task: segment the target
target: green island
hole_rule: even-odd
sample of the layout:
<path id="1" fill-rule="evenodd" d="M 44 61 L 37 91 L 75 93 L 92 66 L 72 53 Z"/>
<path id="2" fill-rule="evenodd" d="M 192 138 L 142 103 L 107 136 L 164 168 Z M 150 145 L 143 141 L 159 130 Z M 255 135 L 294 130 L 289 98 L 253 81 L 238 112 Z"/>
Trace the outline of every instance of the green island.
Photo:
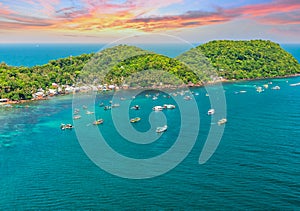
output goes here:
<path id="1" fill-rule="evenodd" d="M 85 54 L 49 61 L 47 64 L 33 67 L 20 67 L 10 66 L 2 62 L 0 65 L 0 99 L 8 99 L 14 101 L 25 100 L 29 100 L 38 96 L 34 94 L 41 92 L 47 94 L 61 94 L 66 93 L 67 89 L 72 86 L 79 86 L 85 84 L 89 84 L 93 85 L 100 84 L 110 84 L 121 87 L 125 84 L 131 87 L 147 87 L 155 85 L 174 85 L 179 86 L 183 84 L 202 85 L 220 80 L 241 80 L 258 79 L 290 76 L 295 75 L 300 73 L 300 65 L 296 59 L 290 54 L 281 48 L 280 45 L 270 41 L 262 40 L 239 41 L 223 40 L 209 42 L 191 49 L 175 58 L 171 58 L 141 49 L 134 46 L 121 45 L 106 49 L 98 53 Z M 154 70 L 162 70 L 159 74 Z"/>

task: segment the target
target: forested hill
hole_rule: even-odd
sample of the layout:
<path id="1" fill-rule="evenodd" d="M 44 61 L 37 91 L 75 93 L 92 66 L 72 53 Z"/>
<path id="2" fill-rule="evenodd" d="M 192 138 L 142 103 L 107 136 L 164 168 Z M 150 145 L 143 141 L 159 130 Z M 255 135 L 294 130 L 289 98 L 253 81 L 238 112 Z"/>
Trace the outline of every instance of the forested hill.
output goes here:
<path id="1" fill-rule="evenodd" d="M 262 40 L 240 41 L 219 40 L 217 41 L 212 41 L 199 46 L 191 50 L 201 52 L 205 56 L 206 56 L 218 73 L 218 75 L 228 79 L 253 79 L 285 76 L 300 73 L 300 66 L 297 60 L 290 54 L 280 47 L 280 45 L 270 41 Z"/>
<path id="2" fill-rule="evenodd" d="M 56 83 L 60 85 L 72 85 L 79 81 L 87 83 L 115 83 L 119 85 L 126 83 L 129 85 L 142 86 L 147 86 L 155 84 L 165 84 L 180 85 L 180 83 L 203 83 L 217 78 L 221 76 L 226 79 L 247 79 L 277 77 L 291 75 L 300 73 L 300 66 L 295 58 L 284 50 L 277 44 L 270 41 L 259 40 L 245 41 L 232 41 L 225 40 L 221 41 L 212 41 L 192 49 L 175 58 L 175 59 L 160 55 L 132 46 L 121 45 L 106 49 L 98 53 L 84 54 L 77 56 L 64 58 L 50 61 L 44 65 L 32 67 L 17 67 L 9 66 L 4 63 L 0 63 L 0 98 L 8 98 L 13 100 L 26 99 L 32 99 L 32 94 L 41 88 L 45 90 L 56 87 L 51 87 L 52 83 Z M 160 74 L 155 70 L 161 70 Z M 173 79 L 170 75 L 174 75 Z M 179 82 L 176 78 L 180 78 Z"/>

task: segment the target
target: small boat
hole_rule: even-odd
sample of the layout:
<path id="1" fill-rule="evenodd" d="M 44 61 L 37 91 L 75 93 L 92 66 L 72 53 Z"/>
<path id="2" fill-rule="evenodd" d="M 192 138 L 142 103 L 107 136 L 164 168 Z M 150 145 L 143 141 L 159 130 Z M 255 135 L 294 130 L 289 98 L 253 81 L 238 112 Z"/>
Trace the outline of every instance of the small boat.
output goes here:
<path id="1" fill-rule="evenodd" d="M 136 117 L 129 120 L 131 121 L 129 122 L 134 123 L 138 122 L 142 119 L 140 117 Z"/>
<path id="2" fill-rule="evenodd" d="M 152 99 L 153 100 L 157 100 L 158 99 L 155 95 Z"/>
<path id="3" fill-rule="evenodd" d="M 139 105 L 134 105 L 136 106 L 131 107 L 131 109 L 135 110 L 139 110 L 140 109 Z"/>
<path id="4" fill-rule="evenodd" d="M 152 110 L 157 111 L 161 111 L 165 108 L 164 107 L 160 106 L 154 106 L 152 109 Z"/>
<path id="5" fill-rule="evenodd" d="M 75 120 L 80 119 L 82 117 L 80 115 L 76 115 L 72 118 Z"/>
<path id="6" fill-rule="evenodd" d="M 98 105 L 101 107 L 105 106 L 104 105 L 104 103 L 103 102 Z"/>
<path id="7" fill-rule="evenodd" d="M 120 107 L 120 104 L 116 103 L 114 104 L 112 104 L 111 107 L 112 108 Z"/>
<path id="8" fill-rule="evenodd" d="M 180 95 L 182 96 L 186 93 L 184 91 L 176 92 Z"/>
<path id="9" fill-rule="evenodd" d="M 264 84 L 263 87 L 267 89 L 268 89 L 269 85 L 268 84 Z"/>
<path id="10" fill-rule="evenodd" d="M 270 89 L 274 90 L 280 90 L 280 87 L 279 86 L 275 86 Z"/>
<path id="11" fill-rule="evenodd" d="M 248 91 L 242 90 L 238 93 L 246 93 Z"/>
<path id="12" fill-rule="evenodd" d="M 95 121 L 94 120 L 93 125 L 98 125 L 103 123 L 105 121 L 103 119 L 99 119 Z"/>
<path id="13" fill-rule="evenodd" d="M 227 119 L 226 118 L 222 118 L 222 119 L 218 121 L 218 125 L 221 125 L 226 123 L 227 121 Z"/>
<path id="14" fill-rule="evenodd" d="M 193 99 L 189 96 L 185 96 L 184 99 L 184 100 L 188 100 L 186 101 Z"/>
<path id="15" fill-rule="evenodd" d="M 209 115 L 213 115 L 215 113 L 215 109 L 209 109 L 207 113 Z"/>
<path id="16" fill-rule="evenodd" d="M 174 109 L 177 107 L 175 105 L 169 104 L 164 104 L 163 107 L 167 109 Z"/>
<path id="17" fill-rule="evenodd" d="M 87 109 L 87 106 L 83 105 L 83 107 L 82 105 L 83 109 Z"/>
<path id="18" fill-rule="evenodd" d="M 296 83 L 294 84 L 290 84 L 290 86 L 300 86 L 300 83 Z"/>
<path id="19" fill-rule="evenodd" d="M 70 124 L 64 124 L 62 123 L 60 127 L 62 130 L 68 129 L 72 129 L 74 127 Z"/>
<path id="20" fill-rule="evenodd" d="M 94 112 L 88 111 L 85 113 L 88 115 L 94 114 Z"/>
<path id="21" fill-rule="evenodd" d="M 256 88 L 256 91 L 259 93 L 263 92 L 265 90 L 261 89 L 263 88 L 259 86 L 259 87 Z"/>
<path id="22" fill-rule="evenodd" d="M 106 106 L 105 105 L 104 110 L 110 110 L 111 108 L 111 106 Z"/>
<path id="23" fill-rule="evenodd" d="M 209 97 L 209 94 L 207 93 L 204 95 L 207 97 Z"/>
<path id="24" fill-rule="evenodd" d="M 167 125 L 162 126 L 164 127 L 157 127 L 156 132 L 159 133 L 165 132 L 167 129 Z"/>
<path id="25" fill-rule="evenodd" d="M 80 111 L 79 109 L 75 109 L 74 111 L 74 115 L 78 114 Z"/>

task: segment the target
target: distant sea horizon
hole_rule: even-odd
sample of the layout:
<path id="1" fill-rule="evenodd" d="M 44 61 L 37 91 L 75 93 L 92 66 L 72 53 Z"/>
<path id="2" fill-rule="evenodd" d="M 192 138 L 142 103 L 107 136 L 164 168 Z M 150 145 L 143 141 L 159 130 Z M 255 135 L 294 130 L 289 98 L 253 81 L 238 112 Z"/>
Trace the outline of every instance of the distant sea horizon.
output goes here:
<path id="1" fill-rule="evenodd" d="M 105 43 L 87 43 L 89 44 L 81 43 L 43 43 L 39 44 L 35 43 L 11 43 L 5 44 L 1 43 L 0 46 L 0 62 L 4 62 L 11 66 L 26 66 L 30 67 L 38 65 L 42 65 L 46 64 L 51 60 L 73 56 L 77 56 L 86 53 L 95 53 L 100 51 L 108 47 L 112 47 L 112 45 Z M 182 43 L 153 44 L 149 43 L 145 44 L 138 43 L 136 44 L 127 44 L 129 45 L 133 45 L 141 48 L 147 50 L 173 58 L 188 50 L 201 44 L 202 43 L 194 43 L 190 44 Z M 298 61 L 300 64 L 300 44 L 280 44 L 282 48 L 293 55 Z"/>

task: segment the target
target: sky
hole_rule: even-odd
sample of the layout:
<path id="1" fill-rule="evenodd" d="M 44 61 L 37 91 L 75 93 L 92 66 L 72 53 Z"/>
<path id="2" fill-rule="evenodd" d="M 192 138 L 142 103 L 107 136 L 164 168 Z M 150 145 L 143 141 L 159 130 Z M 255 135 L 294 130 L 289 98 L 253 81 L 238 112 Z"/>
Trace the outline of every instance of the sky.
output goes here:
<path id="1" fill-rule="evenodd" d="M 101 43 L 110 42 L 127 37 L 135 37 L 138 42 L 164 42 L 171 39 L 160 39 L 158 35 L 167 36 L 193 43 L 201 43 L 217 39 L 231 39 L 235 40 L 256 39 L 266 39 L 281 43 L 300 43 L 300 0 L 220 0 L 216 1 L 210 0 L 14 0 L 0 0 L 0 43 Z"/>

